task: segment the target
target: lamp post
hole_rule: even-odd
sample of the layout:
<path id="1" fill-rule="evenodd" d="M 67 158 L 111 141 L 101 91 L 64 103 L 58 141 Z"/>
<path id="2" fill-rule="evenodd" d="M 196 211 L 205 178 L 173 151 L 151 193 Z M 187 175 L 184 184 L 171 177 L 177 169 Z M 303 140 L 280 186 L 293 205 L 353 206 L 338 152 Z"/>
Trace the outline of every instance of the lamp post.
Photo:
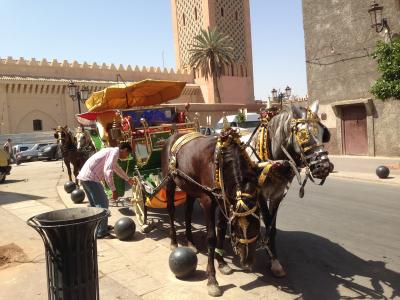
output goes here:
<path id="1" fill-rule="evenodd" d="M 284 98 L 289 99 L 289 98 L 291 95 L 291 88 L 288 86 L 287 86 L 284 91 L 285 91 L 284 93 L 279 90 L 278 92 L 274 87 L 271 92 L 273 101 L 274 100 L 278 100 L 280 102 L 281 110 L 283 107 L 283 100 Z"/>
<path id="2" fill-rule="evenodd" d="M 385 32 L 388 36 L 390 41 L 391 36 L 390 33 L 390 28 L 388 24 L 387 19 L 383 17 L 383 6 L 377 3 L 373 0 L 373 1 L 369 10 L 368 11 L 370 15 L 371 21 L 371 27 L 374 28 L 377 33 L 379 33 L 385 30 Z"/>
<path id="3" fill-rule="evenodd" d="M 72 81 L 70 81 L 70 82 L 67 87 L 68 87 L 68 93 L 71 98 L 73 101 L 77 100 L 78 104 L 78 111 L 80 115 L 81 113 L 81 107 L 80 103 L 83 102 L 83 103 L 88 99 L 89 95 L 89 91 L 88 87 L 84 86 L 81 88 L 78 86 Z"/>

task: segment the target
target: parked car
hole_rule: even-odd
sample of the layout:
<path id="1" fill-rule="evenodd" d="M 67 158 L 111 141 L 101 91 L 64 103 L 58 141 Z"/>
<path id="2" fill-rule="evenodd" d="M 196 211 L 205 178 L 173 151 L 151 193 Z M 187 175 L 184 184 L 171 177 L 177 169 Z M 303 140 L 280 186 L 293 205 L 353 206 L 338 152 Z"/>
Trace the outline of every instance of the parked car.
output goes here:
<path id="1" fill-rule="evenodd" d="M 201 126 L 200 129 L 200 133 L 204 134 L 205 135 L 209 135 L 213 136 L 216 135 L 216 132 L 214 128 L 209 127 L 205 127 Z"/>
<path id="2" fill-rule="evenodd" d="M 19 144 L 14 146 L 13 147 L 13 152 L 15 158 L 17 154 L 23 151 L 29 150 L 34 144 Z"/>
<path id="3" fill-rule="evenodd" d="M 10 161 L 10 157 L 9 153 L 8 153 L 2 149 L 0 149 L 0 183 L 3 183 L 5 180 L 7 175 L 9 175 L 11 170 Z"/>
<path id="4" fill-rule="evenodd" d="M 53 159 L 56 160 L 60 159 L 62 156 L 61 151 L 58 144 L 51 144 L 44 147 L 43 147 L 39 150 L 38 157 L 39 160 L 44 160 L 44 159 L 49 161 Z"/>
<path id="5" fill-rule="evenodd" d="M 50 144 L 48 143 L 38 143 L 40 144 L 35 144 L 30 148 L 28 150 L 22 151 L 16 154 L 16 158 L 17 164 L 28 161 L 33 161 L 38 160 L 38 154 L 40 149 Z"/>
<path id="6" fill-rule="evenodd" d="M 257 113 L 247 113 L 246 116 L 246 121 L 244 122 L 238 123 L 236 119 L 236 115 L 230 115 L 226 116 L 228 122 L 231 127 L 236 128 L 240 130 L 241 135 L 244 135 L 252 133 L 259 123 L 259 114 Z M 221 118 L 218 122 L 215 129 L 216 133 L 220 134 L 222 127 L 223 129 L 223 118 Z"/>

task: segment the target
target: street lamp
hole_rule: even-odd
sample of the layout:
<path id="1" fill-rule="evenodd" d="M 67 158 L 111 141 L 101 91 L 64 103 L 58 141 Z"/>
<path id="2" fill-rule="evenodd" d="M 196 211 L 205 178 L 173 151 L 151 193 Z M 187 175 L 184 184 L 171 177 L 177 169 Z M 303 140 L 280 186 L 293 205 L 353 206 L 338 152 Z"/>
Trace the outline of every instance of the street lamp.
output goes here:
<path id="1" fill-rule="evenodd" d="M 285 94 L 287 98 L 290 98 L 291 94 L 291 89 L 288 85 L 285 89 Z"/>
<path id="2" fill-rule="evenodd" d="M 283 108 L 283 100 L 284 98 L 289 99 L 291 95 L 291 88 L 288 86 L 287 86 L 284 91 L 286 92 L 284 93 L 279 90 L 278 92 L 274 87 L 271 91 L 272 99 L 276 101 L 277 99 L 280 103 L 281 109 Z"/>
<path id="3" fill-rule="evenodd" d="M 374 28 L 377 33 L 378 33 L 382 32 L 385 28 L 385 32 L 389 34 L 390 30 L 388 23 L 386 18 L 383 18 L 383 13 L 382 15 L 383 10 L 383 6 L 377 3 L 373 0 L 373 4 L 372 2 L 371 7 L 368 11 L 370 15 L 371 21 L 371 27 Z"/>
<path id="4" fill-rule="evenodd" d="M 88 99 L 89 95 L 89 91 L 88 87 L 84 86 L 81 88 L 80 88 L 72 81 L 71 80 L 67 87 L 68 89 L 68 93 L 71 98 L 73 101 L 77 100 L 78 104 L 78 110 L 80 115 L 81 113 L 81 108 L 80 103 L 83 102 L 83 103 Z"/>

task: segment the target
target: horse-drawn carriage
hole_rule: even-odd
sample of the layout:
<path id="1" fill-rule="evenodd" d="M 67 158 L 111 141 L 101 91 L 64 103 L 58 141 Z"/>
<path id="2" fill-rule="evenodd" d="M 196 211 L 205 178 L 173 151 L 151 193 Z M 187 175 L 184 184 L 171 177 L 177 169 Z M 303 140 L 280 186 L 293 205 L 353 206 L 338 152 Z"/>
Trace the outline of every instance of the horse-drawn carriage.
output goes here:
<path id="1" fill-rule="evenodd" d="M 198 120 L 190 121 L 183 111 L 178 112 L 175 106 L 162 106 L 161 104 L 178 97 L 184 88 L 185 83 L 173 81 L 162 81 L 146 80 L 135 84 L 113 86 L 102 91 L 93 94 L 87 101 L 89 112 L 76 116 L 80 124 L 92 129 L 88 131 L 97 151 L 104 147 L 114 147 L 123 142 L 129 142 L 133 148 L 132 156 L 125 160 L 119 160 L 118 162 L 128 175 L 136 180 L 132 188 L 132 194 L 131 203 L 137 219 L 140 225 L 145 225 L 147 221 L 147 207 L 154 208 L 167 208 L 165 189 L 161 184 L 161 150 L 166 140 L 174 133 L 185 133 L 199 131 Z M 125 193 L 125 182 L 115 174 L 114 180 L 118 195 L 121 199 Z M 179 205 L 185 202 L 187 194 L 179 190 L 175 195 L 175 205 Z M 110 193 L 106 185 L 105 190 Z M 134 94 L 137 96 L 128 96 Z"/>
<path id="2" fill-rule="evenodd" d="M 307 180 L 321 179 L 321 185 L 329 174 L 329 160 L 323 146 L 329 139 L 329 133 L 318 118 L 318 102 L 307 108 L 289 106 L 277 112 L 261 114 L 261 122 L 245 143 L 241 141 L 239 133 L 231 128 L 226 128 L 216 137 L 207 137 L 196 132 L 199 128 L 197 122 L 190 122 L 183 112 L 178 112 L 175 107 L 160 104 L 178 97 L 186 83 L 148 80 L 128 85 L 117 85 L 95 93 L 85 102 L 90 112 L 77 116 L 78 121 L 82 124 L 93 126 L 91 136 L 97 148 L 116 146 L 121 142 L 129 142 L 134 150 L 132 157 L 119 163 L 129 176 L 136 179 L 132 189 L 132 203 L 138 222 L 142 225 L 147 225 L 147 208 L 168 208 L 171 228 L 171 246 L 176 248 L 177 242 L 174 221 L 174 207 L 186 201 L 185 223 L 188 245 L 194 247 L 191 229 L 191 216 L 194 199 L 198 198 L 204 211 L 207 230 L 207 243 L 209 258 L 207 267 L 209 295 L 218 296 L 223 293 L 215 277 L 214 258 L 218 261 L 218 268 L 224 274 L 230 274 L 232 270 L 223 259 L 225 234 L 228 227 L 233 250 L 239 255 L 243 267 L 248 268 L 253 261 L 254 253 L 258 240 L 271 258 L 271 269 L 275 276 L 284 276 L 285 273 L 276 256 L 275 242 L 277 210 L 293 179 L 297 177 L 301 186 L 300 196 L 304 195 L 304 186 Z M 125 182 L 114 174 L 114 180 L 119 196 L 124 196 Z M 260 213 L 266 226 L 266 234 L 260 238 Z M 306 167 L 306 176 L 302 183 L 299 171 Z M 215 215 L 218 207 L 218 222 L 215 224 Z M 187 133 L 173 136 L 174 133 Z"/>

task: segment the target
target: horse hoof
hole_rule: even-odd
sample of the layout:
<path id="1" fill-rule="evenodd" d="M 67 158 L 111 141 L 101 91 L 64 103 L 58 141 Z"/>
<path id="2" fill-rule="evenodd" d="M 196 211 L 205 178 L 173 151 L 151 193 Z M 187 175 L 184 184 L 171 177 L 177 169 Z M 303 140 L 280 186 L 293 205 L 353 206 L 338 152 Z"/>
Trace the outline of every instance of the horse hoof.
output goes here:
<path id="1" fill-rule="evenodd" d="M 152 228 L 151 227 L 151 226 L 147 224 L 143 224 L 145 225 L 142 225 L 140 229 L 141 233 L 146 233 L 150 232 Z"/>
<path id="2" fill-rule="evenodd" d="M 276 277 L 281 278 L 286 276 L 286 273 L 283 268 L 279 261 L 275 259 L 271 263 L 271 268 L 272 274 Z"/>
<path id="3" fill-rule="evenodd" d="M 224 275 L 229 275 L 233 273 L 233 269 L 231 267 L 230 268 L 228 264 L 224 264 L 226 265 L 220 266 L 218 267 L 219 271 Z"/>
<path id="4" fill-rule="evenodd" d="M 247 265 L 242 265 L 242 269 L 245 273 L 249 273 L 252 272 L 252 266 L 245 264 Z"/>
<path id="5" fill-rule="evenodd" d="M 218 284 L 210 284 L 206 287 L 208 287 L 208 295 L 214 297 L 218 297 L 222 296 L 222 290 Z"/>
<path id="6" fill-rule="evenodd" d="M 188 243 L 188 248 L 189 248 L 197 254 L 198 252 L 199 254 L 199 252 L 195 245 L 191 243 Z"/>
<path id="7" fill-rule="evenodd" d="M 178 246 L 178 244 L 172 244 L 171 242 L 170 246 L 170 250 L 172 251 L 175 250 Z"/>

